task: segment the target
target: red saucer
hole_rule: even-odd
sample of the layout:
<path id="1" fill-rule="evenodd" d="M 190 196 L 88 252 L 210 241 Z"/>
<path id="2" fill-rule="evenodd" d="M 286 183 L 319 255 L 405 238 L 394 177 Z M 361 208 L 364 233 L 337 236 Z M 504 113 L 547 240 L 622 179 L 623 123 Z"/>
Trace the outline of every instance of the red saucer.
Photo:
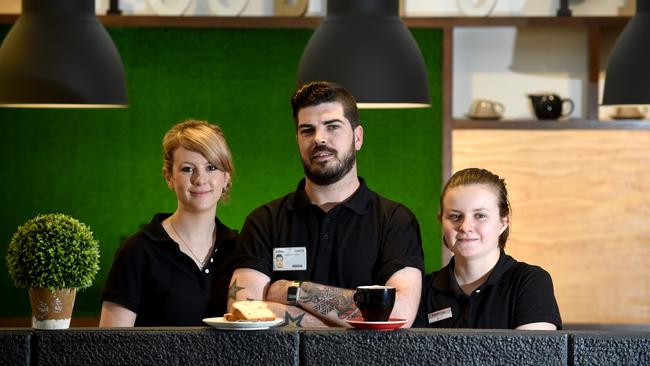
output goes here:
<path id="1" fill-rule="evenodd" d="M 362 317 L 357 317 L 355 318 L 346 319 L 346 322 L 354 327 L 354 328 L 359 329 L 385 330 L 391 330 L 399 328 L 404 325 L 407 321 L 406 319 L 392 318 L 387 321 L 375 321 L 371 322 L 367 321 L 364 321 Z"/>

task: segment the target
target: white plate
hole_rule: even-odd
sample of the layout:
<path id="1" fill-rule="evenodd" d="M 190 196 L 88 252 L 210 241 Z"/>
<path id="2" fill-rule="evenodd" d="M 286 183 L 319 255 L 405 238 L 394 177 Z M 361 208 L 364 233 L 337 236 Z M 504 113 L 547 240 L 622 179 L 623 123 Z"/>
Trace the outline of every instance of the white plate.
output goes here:
<path id="1" fill-rule="evenodd" d="M 220 16 L 236 16 L 240 15 L 248 4 L 248 0 L 208 0 L 208 4 L 211 10 L 215 15 Z"/>
<path id="2" fill-rule="evenodd" d="M 627 116 L 619 115 L 611 115 L 612 120 L 613 119 L 622 120 L 640 120 L 645 118 L 645 116 L 644 114 L 641 114 L 637 115 L 625 115 Z"/>
<path id="3" fill-rule="evenodd" d="M 497 0 L 457 0 L 457 5 L 462 14 L 469 16 L 486 16 L 490 14 L 494 8 L 496 4 Z"/>
<path id="4" fill-rule="evenodd" d="M 217 329 L 221 329 L 230 330 L 234 329 L 239 330 L 256 330 L 267 329 L 281 324 L 284 320 L 280 318 L 270 321 L 228 321 L 221 317 L 215 317 L 211 318 L 204 318 L 203 322 Z"/>
<path id="5" fill-rule="evenodd" d="M 498 120 L 502 118 L 502 116 L 500 115 L 495 115 L 477 116 L 469 114 L 466 114 L 467 117 L 471 119 L 484 120 Z"/>
<path id="6" fill-rule="evenodd" d="M 191 0 L 149 0 L 149 3 L 157 15 L 166 16 L 182 15 L 188 8 L 190 4 Z"/>

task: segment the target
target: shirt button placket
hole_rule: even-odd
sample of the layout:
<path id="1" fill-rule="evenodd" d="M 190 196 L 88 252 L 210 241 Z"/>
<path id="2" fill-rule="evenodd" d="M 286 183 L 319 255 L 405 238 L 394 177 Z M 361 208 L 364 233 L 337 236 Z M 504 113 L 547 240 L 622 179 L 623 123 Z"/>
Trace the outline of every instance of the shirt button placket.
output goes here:
<path id="1" fill-rule="evenodd" d="M 321 232 L 323 233 L 321 236 L 324 241 L 330 240 L 328 239 L 330 238 L 329 231 L 330 226 L 329 224 L 331 223 L 331 219 L 330 217 L 326 217 L 323 222 L 322 229 L 321 227 Z"/>
<path id="2" fill-rule="evenodd" d="M 331 249 L 331 239 L 330 241 L 331 235 L 331 224 L 332 220 L 330 216 L 328 215 L 327 215 L 322 222 L 320 240 L 322 244 L 322 246 L 328 253 Z"/>

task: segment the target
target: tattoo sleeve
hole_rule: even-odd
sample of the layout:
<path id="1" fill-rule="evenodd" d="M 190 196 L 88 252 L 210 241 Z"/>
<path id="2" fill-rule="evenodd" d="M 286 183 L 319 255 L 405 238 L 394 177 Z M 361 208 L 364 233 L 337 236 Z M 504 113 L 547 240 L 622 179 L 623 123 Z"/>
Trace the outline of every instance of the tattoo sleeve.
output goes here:
<path id="1" fill-rule="evenodd" d="M 300 305 L 324 316 L 330 313 L 334 312 L 339 319 L 345 319 L 357 315 L 359 311 L 353 300 L 354 290 L 345 289 L 318 284 L 310 282 L 303 282 L 301 288 Z"/>

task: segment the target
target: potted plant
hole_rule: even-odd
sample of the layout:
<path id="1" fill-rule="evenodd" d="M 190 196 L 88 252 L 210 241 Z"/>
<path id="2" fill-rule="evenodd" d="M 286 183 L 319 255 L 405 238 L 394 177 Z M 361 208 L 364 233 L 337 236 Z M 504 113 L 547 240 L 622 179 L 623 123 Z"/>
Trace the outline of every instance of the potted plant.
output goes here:
<path id="1" fill-rule="evenodd" d="M 6 260 L 9 273 L 17 288 L 28 288 L 32 310 L 32 327 L 40 329 L 65 329 L 69 327 L 76 290 L 86 288 L 90 286 L 99 268 L 99 245 L 88 226 L 65 214 L 56 213 L 36 216 L 18 228 L 12 238 L 7 251 Z"/>

